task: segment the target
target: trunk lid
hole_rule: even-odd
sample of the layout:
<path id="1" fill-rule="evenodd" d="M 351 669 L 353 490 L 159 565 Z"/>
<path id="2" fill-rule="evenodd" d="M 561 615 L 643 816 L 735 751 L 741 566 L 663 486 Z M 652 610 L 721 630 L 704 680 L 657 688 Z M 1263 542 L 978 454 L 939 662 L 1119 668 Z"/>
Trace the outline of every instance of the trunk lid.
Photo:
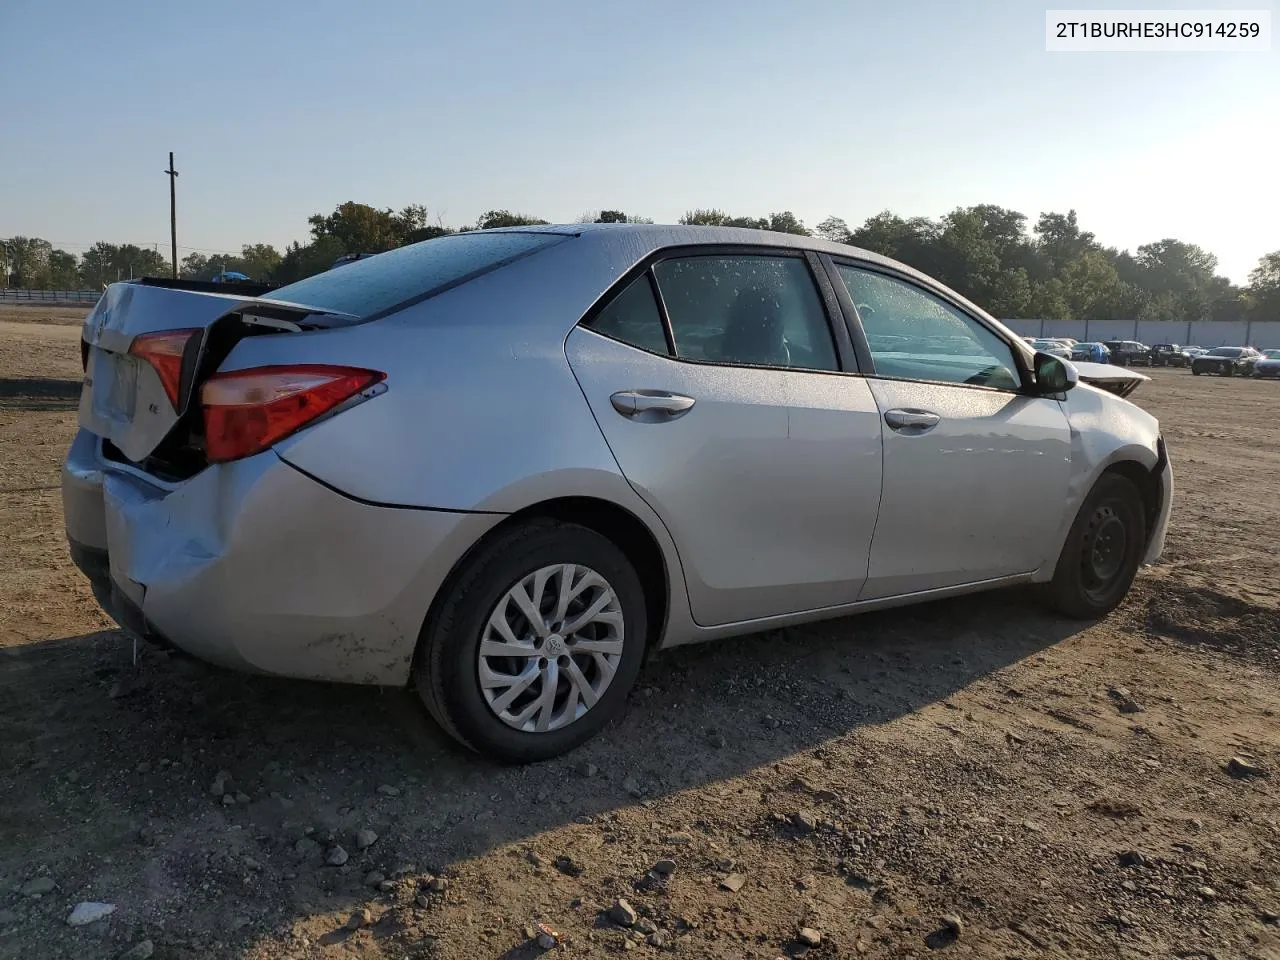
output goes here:
<path id="1" fill-rule="evenodd" d="M 125 459 L 139 466 L 153 455 L 176 428 L 198 404 L 198 384 L 220 364 L 235 343 L 246 335 L 292 333 L 359 322 L 356 318 L 289 303 L 261 299 L 256 295 L 271 289 L 243 284 L 237 292 L 210 290 L 212 284 L 148 279 L 110 284 L 83 324 L 82 337 L 85 372 L 78 417 L 80 426 L 108 442 Z M 170 400 L 159 372 L 145 359 L 129 353 L 138 338 L 152 333 L 194 330 L 181 356 L 182 373 L 176 404 Z M 180 442 L 189 445 L 189 436 Z"/>
<path id="2" fill-rule="evenodd" d="M 204 329 L 233 308 L 252 299 L 246 296 L 168 288 L 123 281 L 109 286 L 84 322 L 82 330 L 85 372 L 79 410 L 79 425 L 114 444 L 129 460 L 140 461 L 149 455 L 176 424 L 186 408 L 174 409 L 157 371 L 146 361 L 128 353 L 136 337 L 165 330 Z"/>

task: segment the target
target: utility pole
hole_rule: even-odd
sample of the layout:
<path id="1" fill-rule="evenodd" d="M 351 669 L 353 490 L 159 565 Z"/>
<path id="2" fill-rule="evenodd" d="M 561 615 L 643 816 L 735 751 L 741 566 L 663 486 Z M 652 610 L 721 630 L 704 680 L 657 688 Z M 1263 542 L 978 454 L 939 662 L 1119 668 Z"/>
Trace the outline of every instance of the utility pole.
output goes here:
<path id="1" fill-rule="evenodd" d="M 176 280 L 178 274 L 178 267 L 176 233 L 176 178 L 179 174 L 174 167 L 174 153 L 169 152 L 169 167 L 165 172 L 170 178 L 171 235 L 172 275 Z"/>

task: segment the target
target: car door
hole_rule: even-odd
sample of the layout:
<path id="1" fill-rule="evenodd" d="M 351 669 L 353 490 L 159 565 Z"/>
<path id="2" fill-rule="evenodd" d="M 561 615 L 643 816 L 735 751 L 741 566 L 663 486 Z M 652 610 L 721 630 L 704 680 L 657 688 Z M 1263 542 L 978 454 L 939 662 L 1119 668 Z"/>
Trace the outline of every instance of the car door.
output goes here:
<path id="1" fill-rule="evenodd" d="M 1070 476 L 1071 439 L 1066 415 L 1057 400 L 1022 393 L 1019 366 L 1005 337 L 936 291 L 930 291 L 909 278 L 852 261 L 835 265 L 860 329 L 865 335 L 873 371 L 869 384 L 881 414 L 884 449 L 884 489 L 862 599 L 876 599 L 962 585 L 1033 572 L 1050 559 L 1063 515 Z"/>
<path id="2" fill-rule="evenodd" d="M 848 369 L 852 356 L 844 325 L 834 328 L 844 340 L 834 343 L 831 319 L 838 311 L 829 282 L 801 252 L 695 252 L 668 253 L 631 278 L 575 329 L 565 343 L 569 361 L 624 476 L 666 524 L 679 553 L 695 622 L 711 626 L 855 602 L 864 583 L 881 490 L 881 437 L 878 408 L 865 379 Z"/>

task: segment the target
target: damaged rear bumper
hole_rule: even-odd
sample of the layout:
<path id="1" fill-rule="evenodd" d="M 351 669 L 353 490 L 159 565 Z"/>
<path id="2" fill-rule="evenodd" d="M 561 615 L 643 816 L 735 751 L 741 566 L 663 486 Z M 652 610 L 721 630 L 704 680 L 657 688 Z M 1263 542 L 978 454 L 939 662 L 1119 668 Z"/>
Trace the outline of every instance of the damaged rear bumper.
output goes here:
<path id="1" fill-rule="evenodd" d="M 503 517 L 373 505 L 353 500 L 297 471 L 272 452 L 209 468 L 179 485 L 167 486 L 102 458 L 98 438 L 82 430 L 73 444 L 63 471 L 64 511 L 73 560 L 92 583 L 99 602 L 125 629 L 229 668 L 299 678 L 390 685 L 405 684 L 419 631 L 435 593 L 464 551 Z"/>

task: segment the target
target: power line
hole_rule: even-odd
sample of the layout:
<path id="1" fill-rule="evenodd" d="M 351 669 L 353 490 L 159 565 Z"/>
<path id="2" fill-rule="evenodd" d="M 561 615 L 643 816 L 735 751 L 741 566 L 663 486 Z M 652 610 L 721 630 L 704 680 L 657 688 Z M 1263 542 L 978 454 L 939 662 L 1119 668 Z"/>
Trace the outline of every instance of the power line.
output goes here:
<path id="1" fill-rule="evenodd" d="M 242 251 L 217 248 L 205 248 L 179 244 L 178 249 L 183 251 L 222 254 L 239 256 Z M 59 249 L 71 248 L 88 249 L 103 241 L 96 241 L 92 243 L 50 240 L 50 245 Z M 111 245 L 118 246 L 131 245 L 141 247 L 157 247 L 166 241 L 122 241 Z"/>

